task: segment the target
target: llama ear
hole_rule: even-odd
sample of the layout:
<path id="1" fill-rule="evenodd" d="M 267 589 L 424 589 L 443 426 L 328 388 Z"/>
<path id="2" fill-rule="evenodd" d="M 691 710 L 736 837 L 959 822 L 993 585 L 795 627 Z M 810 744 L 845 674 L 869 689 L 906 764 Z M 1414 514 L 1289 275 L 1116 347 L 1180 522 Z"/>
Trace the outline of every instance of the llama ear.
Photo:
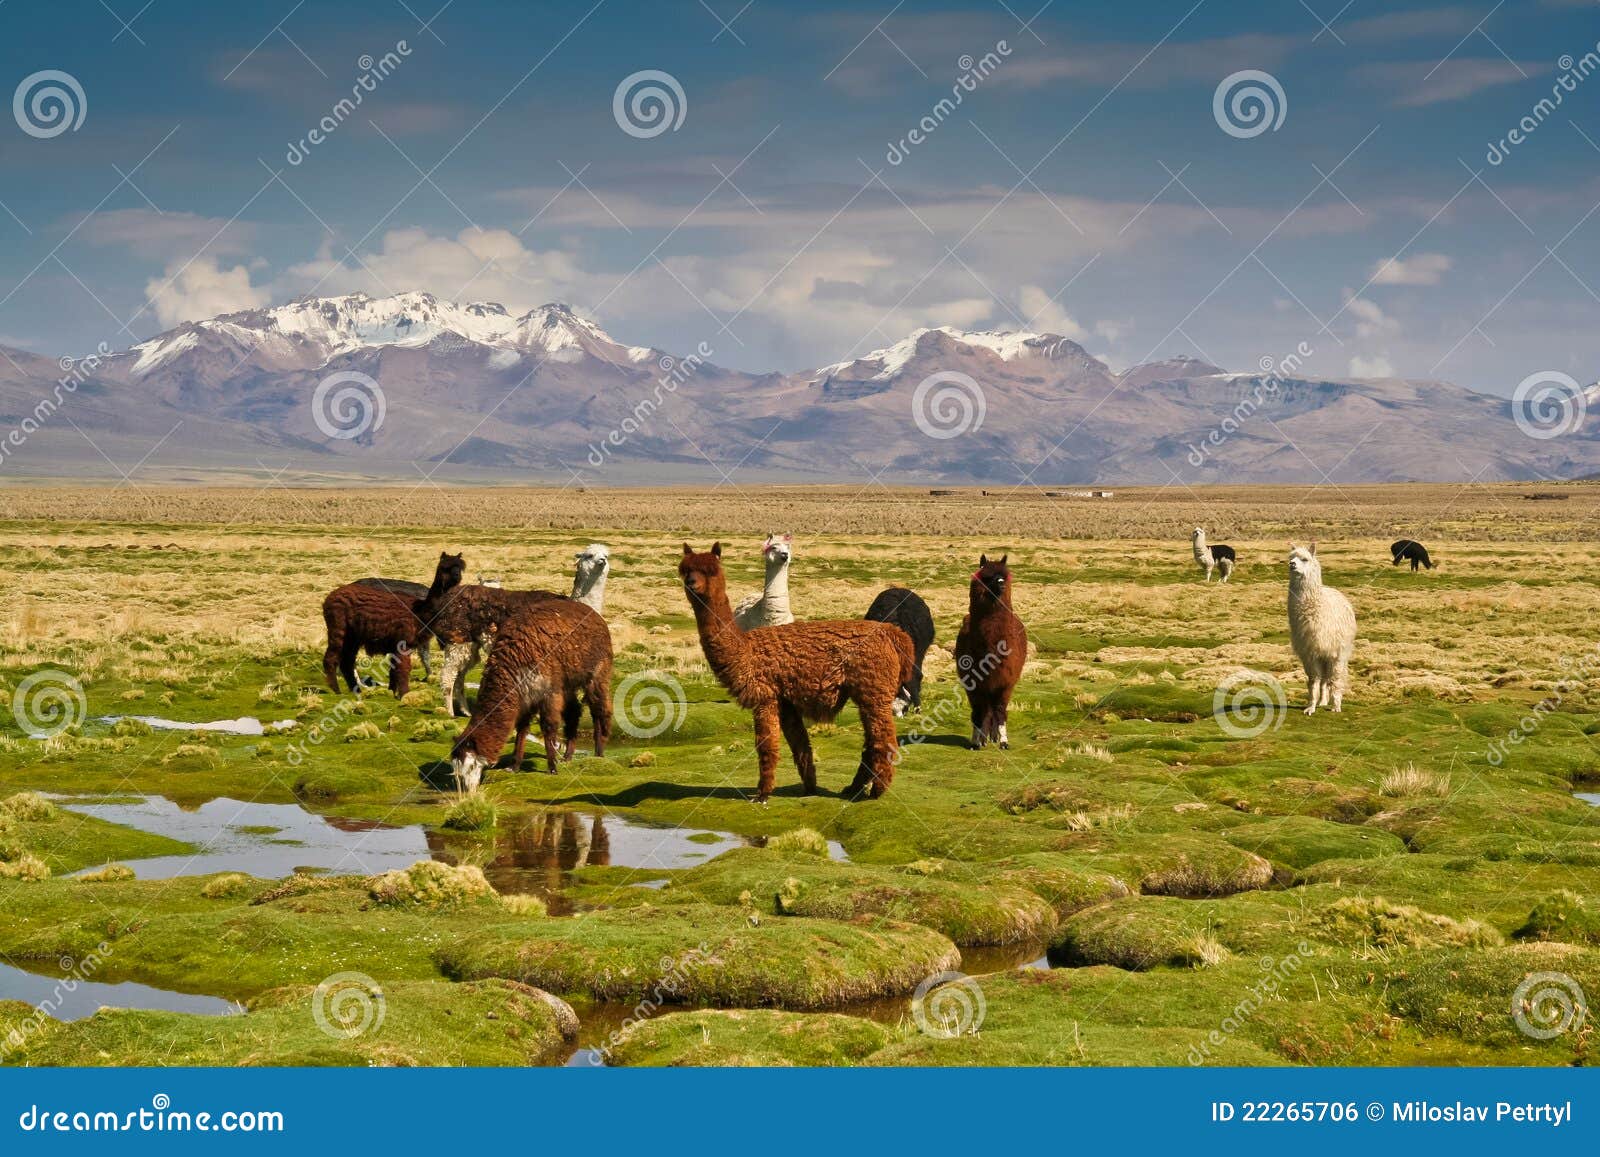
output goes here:
<path id="1" fill-rule="evenodd" d="M 720 558 L 722 553 L 720 541 L 714 543 L 711 549 L 711 554 L 716 557 Z"/>
<path id="2" fill-rule="evenodd" d="M 782 541 L 785 543 L 792 543 L 793 539 L 792 533 L 784 533 Z"/>
<path id="3" fill-rule="evenodd" d="M 1309 542 L 1309 552 L 1314 558 L 1316 554 L 1316 542 L 1314 539 Z"/>
<path id="4" fill-rule="evenodd" d="M 980 569 L 988 564 L 988 560 L 986 554 L 980 554 Z"/>
<path id="5" fill-rule="evenodd" d="M 1003 557 L 999 560 L 999 564 L 1003 567 L 1007 565 L 1008 559 L 1008 552 L 1007 554 L 1002 556 Z"/>
<path id="6" fill-rule="evenodd" d="M 686 558 L 694 553 L 689 543 L 685 542 L 683 545 L 683 554 Z"/>

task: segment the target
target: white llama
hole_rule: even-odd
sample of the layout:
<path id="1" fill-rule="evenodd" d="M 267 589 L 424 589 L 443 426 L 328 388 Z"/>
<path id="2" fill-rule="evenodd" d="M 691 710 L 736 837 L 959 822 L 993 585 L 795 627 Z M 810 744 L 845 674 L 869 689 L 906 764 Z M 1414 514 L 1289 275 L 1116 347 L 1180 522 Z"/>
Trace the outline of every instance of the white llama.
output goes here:
<path id="1" fill-rule="evenodd" d="M 1291 544 L 1288 613 L 1292 649 L 1304 668 L 1309 686 L 1309 701 L 1304 713 L 1312 715 L 1320 703 L 1335 712 L 1341 712 L 1343 695 L 1348 683 L 1348 671 L 1357 629 L 1355 613 L 1349 601 L 1342 593 L 1323 585 L 1321 569 L 1314 540 L 1307 548 Z"/>
<path id="2" fill-rule="evenodd" d="M 610 568 L 608 547 L 603 544 L 591 543 L 584 551 L 577 553 L 575 576 L 571 596 L 573 600 L 584 603 L 597 613 L 603 614 L 604 592 Z"/>
<path id="3" fill-rule="evenodd" d="M 792 623 L 795 619 L 790 609 L 788 586 L 788 572 L 792 554 L 792 535 L 787 533 L 780 536 L 769 534 L 764 545 L 765 577 L 764 589 L 762 595 L 746 597 L 734 609 L 735 624 L 742 630 Z"/>
<path id="4" fill-rule="evenodd" d="M 1205 581 L 1210 582 L 1213 570 L 1220 569 L 1220 582 L 1228 582 L 1236 561 L 1236 553 L 1232 547 L 1222 544 L 1208 544 L 1205 531 L 1200 527 L 1195 527 L 1192 537 L 1193 551 L 1196 564 L 1205 573 Z"/>

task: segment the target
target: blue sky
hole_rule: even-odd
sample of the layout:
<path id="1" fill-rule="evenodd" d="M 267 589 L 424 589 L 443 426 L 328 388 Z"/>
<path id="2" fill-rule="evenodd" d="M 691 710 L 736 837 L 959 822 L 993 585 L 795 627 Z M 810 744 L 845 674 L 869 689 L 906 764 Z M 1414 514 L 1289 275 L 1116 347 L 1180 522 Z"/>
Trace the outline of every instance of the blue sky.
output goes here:
<path id="1" fill-rule="evenodd" d="M 421 291 L 521 308 L 565 299 L 625 341 L 682 352 L 707 341 L 721 364 L 757 370 L 812 367 L 892 343 L 921 324 L 1063 332 L 1117 367 L 1186 352 L 1241 370 L 1309 344 L 1316 372 L 1445 378 L 1501 394 L 1536 370 L 1600 377 L 1600 75 L 1575 81 L 1554 110 L 1534 109 L 1600 40 L 1600 5 L 1569 0 L 1407 6 L 1366 0 L 1070 4 L 1065 1 L 806 5 L 737 0 L 547 3 L 283 0 L 228 6 L 164 0 L 7 0 L 0 8 L 5 91 L 43 69 L 67 72 L 82 89 L 87 110 L 78 128 L 42 138 L 5 119 L 0 137 L 0 342 L 52 354 L 122 347 L 184 320 L 314 293 Z M 1213 115 L 1217 86 L 1241 69 L 1269 73 L 1284 93 L 1283 123 L 1256 136 L 1230 136 Z M 683 91 L 681 125 L 650 137 L 625 132 L 613 113 L 619 83 L 644 69 L 668 73 Z M 294 164 L 287 155 L 364 75 L 363 59 L 392 52 L 399 63 Z M 1485 155 L 1527 116 L 1538 123 L 1494 165 Z M 936 126 L 892 164 L 886 154 L 926 117 Z M 935 107 L 972 68 L 983 71 L 953 110 Z"/>

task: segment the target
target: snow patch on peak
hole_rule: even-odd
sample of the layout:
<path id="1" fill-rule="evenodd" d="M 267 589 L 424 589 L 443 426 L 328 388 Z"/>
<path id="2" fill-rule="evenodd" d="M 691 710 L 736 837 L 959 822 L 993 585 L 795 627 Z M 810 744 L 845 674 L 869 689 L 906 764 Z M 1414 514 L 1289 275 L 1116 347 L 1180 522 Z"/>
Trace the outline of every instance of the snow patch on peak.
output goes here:
<path id="1" fill-rule="evenodd" d="M 833 364 L 817 371 L 815 380 L 819 381 L 859 365 L 866 367 L 876 363 L 878 369 L 868 380 L 889 380 L 901 372 L 918 353 L 925 339 L 932 335 L 941 335 L 959 344 L 991 352 L 1003 360 L 1009 361 L 1028 356 L 1053 356 L 1054 347 L 1065 340 L 1053 335 L 1029 332 L 967 331 L 948 326 L 932 328 L 919 328 L 898 343 L 851 360 Z"/>

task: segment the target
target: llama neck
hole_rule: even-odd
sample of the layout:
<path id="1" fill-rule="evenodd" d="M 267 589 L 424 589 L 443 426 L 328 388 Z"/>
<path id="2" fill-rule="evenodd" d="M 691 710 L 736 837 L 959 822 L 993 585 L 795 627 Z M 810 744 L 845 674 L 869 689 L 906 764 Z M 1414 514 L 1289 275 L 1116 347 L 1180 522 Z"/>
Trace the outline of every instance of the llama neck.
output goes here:
<path id="1" fill-rule="evenodd" d="M 1311 607 L 1319 602 L 1324 589 L 1319 572 L 1292 576 L 1289 587 L 1289 600 L 1292 607 L 1298 606 Z"/>
<path id="2" fill-rule="evenodd" d="M 990 597 L 986 591 L 972 592 L 969 597 L 969 613 L 975 619 L 981 618 L 1000 613 L 1009 613 L 1011 607 L 1009 586 L 1000 600 Z"/>
<path id="3" fill-rule="evenodd" d="M 597 613 L 603 613 L 604 595 L 608 568 L 603 568 L 591 574 L 586 575 L 581 571 L 575 576 L 571 599 L 585 604 Z"/>
<path id="4" fill-rule="evenodd" d="M 790 611 L 788 578 L 789 560 L 785 559 L 775 565 L 769 563 L 766 574 L 763 597 L 767 615 L 789 615 Z"/>
<path id="5" fill-rule="evenodd" d="M 1195 537 L 1193 545 L 1194 555 L 1197 562 L 1204 565 L 1210 557 L 1210 551 L 1204 535 Z"/>
<path id="6" fill-rule="evenodd" d="M 743 658 L 745 646 L 743 634 L 735 623 L 725 590 L 720 590 L 704 601 L 691 595 L 690 599 L 702 648 L 708 663 L 719 680 L 727 684 L 730 673 Z"/>

